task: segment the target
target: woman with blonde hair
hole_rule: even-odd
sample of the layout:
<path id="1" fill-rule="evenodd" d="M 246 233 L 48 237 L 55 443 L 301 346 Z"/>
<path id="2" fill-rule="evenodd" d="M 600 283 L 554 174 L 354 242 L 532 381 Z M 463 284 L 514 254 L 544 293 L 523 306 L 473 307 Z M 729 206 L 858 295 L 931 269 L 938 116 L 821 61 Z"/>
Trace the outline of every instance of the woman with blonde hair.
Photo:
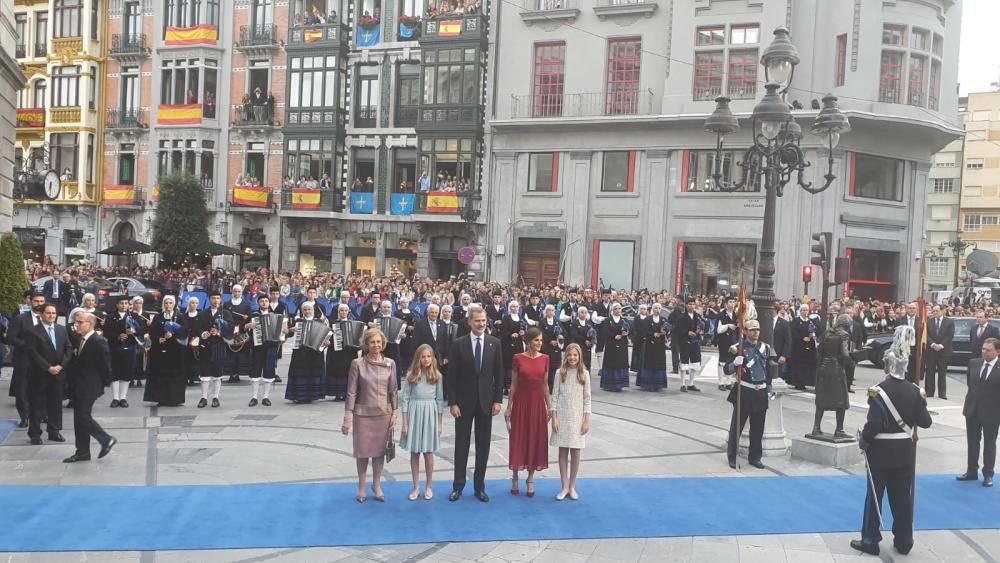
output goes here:
<path id="1" fill-rule="evenodd" d="M 434 466 L 434 455 L 439 450 L 440 438 L 443 428 L 443 413 L 446 407 L 443 385 L 443 377 L 438 368 L 433 348 L 426 343 L 417 348 L 408 375 L 403 381 L 401 405 L 401 412 L 403 416 L 400 448 L 410 452 L 410 461 L 413 489 L 408 498 L 412 501 L 418 500 L 419 492 L 420 457 L 423 453 L 426 473 L 425 500 L 431 500 L 433 496 L 432 485 Z"/>
<path id="2" fill-rule="evenodd" d="M 381 480 L 387 443 L 396 421 L 397 391 L 396 369 L 393 360 L 382 356 L 387 341 L 385 336 L 379 329 L 369 329 L 362 337 L 362 357 L 352 361 L 348 375 L 348 388 L 342 432 L 346 436 L 354 425 L 353 447 L 358 473 L 358 493 L 356 499 L 360 504 L 367 499 L 365 484 L 369 458 L 373 467 L 373 477 L 372 490 L 377 501 L 384 502 L 385 498 L 381 488 Z"/>
<path id="3" fill-rule="evenodd" d="M 579 496 L 575 488 L 581 457 L 581 451 L 585 446 L 585 435 L 589 432 L 591 413 L 591 396 L 590 375 L 582 361 L 582 351 L 578 344 L 569 344 L 565 352 L 563 363 L 557 374 L 551 400 L 551 420 L 552 432 L 549 445 L 559 448 L 558 461 L 562 487 L 556 498 L 557 502 L 563 500 L 568 496 L 573 500 L 578 500 Z"/>

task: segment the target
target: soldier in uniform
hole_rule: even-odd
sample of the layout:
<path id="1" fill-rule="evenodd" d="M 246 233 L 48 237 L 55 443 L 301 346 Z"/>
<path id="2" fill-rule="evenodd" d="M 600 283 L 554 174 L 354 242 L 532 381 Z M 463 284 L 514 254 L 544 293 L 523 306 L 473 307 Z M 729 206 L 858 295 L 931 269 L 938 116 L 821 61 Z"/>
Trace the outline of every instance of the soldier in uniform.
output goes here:
<path id="1" fill-rule="evenodd" d="M 738 440 L 748 418 L 750 422 L 748 463 L 761 470 L 765 467 L 761 460 L 764 425 L 773 375 L 772 368 L 777 369 L 776 357 L 770 345 L 760 341 L 760 326 L 757 320 L 749 320 L 744 324 L 745 334 L 743 345 L 743 355 L 736 355 L 736 349 L 732 349 L 733 360 L 725 365 L 726 374 L 735 374 L 739 366 L 743 366 L 742 376 L 729 393 L 728 399 L 734 406 L 728 441 L 727 456 L 730 467 L 735 469 Z M 737 420 L 737 398 L 739 398 L 739 420 Z"/>
<path id="2" fill-rule="evenodd" d="M 718 346 L 719 356 L 717 370 L 719 384 L 717 389 L 724 391 L 732 389 L 732 383 L 725 371 L 725 365 L 732 361 L 732 357 L 729 351 L 731 346 L 737 343 L 738 335 L 738 317 L 735 310 L 736 298 L 728 297 L 726 301 L 724 310 L 720 312 L 717 321 L 716 337 Z"/>
<path id="3" fill-rule="evenodd" d="M 869 389 L 868 394 L 869 409 L 866 423 L 860 433 L 859 445 L 865 454 L 870 480 L 867 489 L 861 534 L 863 539 L 849 542 L 852 548 L 874 555 L 879 555 L 881 538 L 880 519 L 883 495 L 886 489 L 893 518 L 894 546 L 899 553 L 908 555 L 913 545 L 913 531 L 914 485 L 916 445 L 912 437 L 913 427 L 930 428 L 932 421 L 927 409 L 926 399 L 918 386 L 906 380 L 911 344 L 915 341 L 913 328 L 903 325 L 896 328 L 893 343 L 884 358 L 884 367 L 888 375 L 885 380 Z"/>

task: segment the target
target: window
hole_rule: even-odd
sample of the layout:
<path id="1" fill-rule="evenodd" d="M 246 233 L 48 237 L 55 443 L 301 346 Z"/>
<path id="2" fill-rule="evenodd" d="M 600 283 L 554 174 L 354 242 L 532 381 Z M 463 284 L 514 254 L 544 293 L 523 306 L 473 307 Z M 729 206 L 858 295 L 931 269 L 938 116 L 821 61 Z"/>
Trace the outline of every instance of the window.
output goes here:
<path id="1" fill-rule="evenodd" d="M 755 244 L 723 243 L 692 243 L 682 242 L 678 244 L 675 262 L 680 265 L 680 271 L 676 272 L 675 293 L 681 294 L 686 288 L 689 292 L 697 294 L 720 294 L 724 292 L 731 294 L 742 282 L 753 287 L 756 273 L 757 250 Z"/>
<path id="2" fill-rule="evenodd" d="M 981 224 L 984 225 L 996 226 L 996 225 L 1000 224 L 1000 216 L 996 215 L 981 215 Z"/>
<path id="3" fill-rule="evenodd" d="M 40 79 L 34 82 L 33 93 L 32 108 L 46 108 L 46 83 Z"/>
<path id="4" fill-rule="evenodd" d="M 138 43 L 138 37 L 142 32 L 142 10 L 138 1 L 128 1 L 124 3 L 123 26 L 124 38 L 127 39 L 129 45 L 133 45 Z"/>
<path id="5" fill-rule="evenodd" d="M 710 52 L 700 52 L 696 54 L 694 80 L 694 100 L 712 100 L 722 94 L 724 51 L 712 51 Z"/>
<path id="6" fill-rule="evenodd" d="M 170 27 L 189 28 L 198 25 L 205 24 L 217 26 L 219 22 L 219 0 L 164 0 L 164 28 Z"/>
<path id="7" fill-rule="evenodd" d="M 397 105 L 395 113 L 395 127 L 412 127 L 416 126 L 418 108 L 420 101 L 420 63 L 401 63 L 398 68 L 397 85 Z"/>
<path id="8" fill-rule="evenodd" d="M 734 45 L 751 44 L 755 44 L 759 43 L 759 25 L 755 24 L 751 24 L 749 25 L 734 25 L 731 27 L 730 38 L 730 44 Z"/>
<path id="9" fill-rule="evenodd" d="M 687 152 L 686 177 L 682 178 L 681 190 L 688 192 L 719 192 L 712 176 L 716 169 L 716 150 L 691 150 Z M 723 151 L 723 160 L 720 164 L 721 181 L 725 186 L 743 181 L 743 172 L 739 164 L 743 154 L 736 151 Z M 759 179 L 752 177 L 740 191 L 749 192 L 757 192 L 760 188 Z"/>
<path id="10" fill-rule="evenodd" d="M 721 45 L 725 44 L 725 26 L 711 26 L 709 27 L 698 27 L 696 34 L 696 46 Z"/>
<path id="11" fill-rule="evenodd" d="M 953 193 L 954 189 L 954 179 L 950 178 L 937 178 L 933 180 L 933 193 Z"/>
<path id="12" fill-rule="evenodd" d="M 939 258 L 935 257 L 930 259 L 928 263 L 928 275 L 934 277 L 946 277 L 949 273 L 949 259 L 945 258 Z"/>
<path id="13" fill-rule="evenodd" d="M 53 169 L 57 170 L 61 176 L 68 177 L 72 182 L 78 179 L 79 135 L 76 133 L 58 133 L 50 135 L 50 154 L 53 164 Z"/>
<path id="14" fill-rule="evenodd" d="M 393 180 L 392 189 L 393 193 L 414 193 L 415 191 L 417 152 L 415 148 L 398 148 L 393 151 Z"/>
<path id="15" fill-rule="evenodd" d="M 448 104 L 446 105 L 471 104 L 479 105 L 481 98 L 479 87 L 482 67 L 478 58 L 478 52 L 476 48 L 456 49 L 446 49 L 426 50 L 422 53 L 423 61 L 422 68 L 424 73 L 423 80 L 424 89 L 423 98 L 424 105 Z"/>
<path id="16" fill-rule="evenodd" d="M 635 241 L 594 240 L 592 287 L 597 287 L 601 282 L 608 287 L 632 287 L 635 253 Z"/>
<path id="17" fill-rule="evenodd" d="M 255 29 L 261 32 L 268 32 L 264 26 L 269 26 L 273 23 L 272 0 L 253 0 L 251 8 L 252 10 L 252 21 Z"/>
<path id="18" fill-rule="evenodd" d="M 842 34 L 836 37 L 836 45 L 835 49 L 836 53 L 835 66 L 835 71 L 834 86 L 842 86 L 845 84 L 846 70 L 847 46 L 847 34 Z"/>
<path id="19" fill-rule="evenodd" d="M 532 97 L 532 117 L 562 117 L 565 74 L 565 43 L 560 41 L 555 43 L 540 43 L 535 45 L 534 50 L 533 82 Z"/>
<path id="20" fill-rule="evenodd" d="M 89 95 L 88 106 L 92 111 L 95 107 L 98 91 L 98 81 L 97 68 L 93 66 L 90 67 L 89 86 Z"/>
<path id="21" fill-rule="evenodd" d="M 379 81 L 380 67 L 376 65 L 358 65 L 357 93 L 355 121 L 355 127 L 364 128 L 376 127 L 380 94 Z"/>
<path id="22" fill-rule="evenodd" d="M 966 161 L 966 169 L 982 169 L 984 166 L 984 158 L 967 158 Z"/>
<path id="23" fill-rule="evenodd" d="M 963 221 L 963 232 L 981 232 L 981 216 L 977 214 L 965 214 Z"/>
<path id="24" fill-rule="evenodd" d="M 329 175 L 335 182 L 339 181 L 338 175 L 333 172 L 341 168 L 340 157 L 335 155 L 335 144 L 333 139 L 306 138 L 308 139 L 290 139 L 286 141 L 286 164 L 285 175 L 291 177 L 294 182 L 313 179 L 320 181 L 325 175 Z"/>
<path id="25" fill-rule="evenodd" d="M 902 86 L 902 76 L 903 54 L 898 52 L 888 51 L 883 51 L 881 57 L 880 92 L 880 101 L 886 103 L 899 103 L 901 98 Z"/>
<path id="26" fill-rule="evenodd" d="M 432 182 L 432 191 L 451 190 L 460 192 L 467 191 L 478 191 L 476 170 L 479 156 L 482 150 L 478 142 L 471 138 L 439 138 L 427 139 L 421 138 L 419 151 L 420 169 L 428 171 Z"/>
<path id="27" fill-rule="evenodd" d="M 401 8 L 400 14 L 418 18 L 424 15 L 424 0 L 400 0 Z"/>
<path id="28" fill-rule="evenodd" d="M 23 58 L 27 56 L 27 52 L 25 43 L 27 39 L 27 13 L 17 13 L 15 16 L 15 43 L 15 58 Z"/>
<path id="29" fill-rule="evenodd" d="M 123 66 L 120 75 L 119 81 L 121 89 L 120 94 L 120 108 L 123 113 L 130 115 L 137 115 L 139 108 L 139 66 Z"/>
<path id="30" fill-rule="evenodd" d="M 727 94 L 731 99 L 751 99 L 755 96 L 757 79 L 757 50 L 751 51 L 731 51 L 729 58 L 729 70 Z"/>
<path id="31" fill-rule="evenodd" d="M 962 190 L 962 195 L 966 197 L 982 197 L 982 186 L 965 186 Z"/>
<path id="32" fill-rule="evenodd" d="M 86 181 L 93 184 L 95 176 L 95 138 L 94 134 L 88 134 L 87 152 L 86 155 L 87 176 Z"/>
<path id="33" fill-rule="evenodd" d="M 317 108 L 322 107 L 337 108 L 337 56 L 309 56 L 307 57 L 292 57 L 290 66 L 291 70 L 289 74 L 290 86 L 288 104 L 289 108 Z"/>
<path id="34" fill-rule="evenodd" d="M 857 197 L 894 201 L 903 201 L 903 161 L 855 153 L 852 156 L 852 182 L 850 194 Z"/>
<path id="35" fill-rule="evenodd" d="M 48 30 L 48 14 L 45 12 L 35 12 L 35 34 L 34 57 L 45 57 L 47 54 Z"/>
<path id="36" fill-rule="evenodd" d="M 734 99 L 751 99 L 756 95 L 758 55 L 758 49 L 715 49 L 707 50 L 695 48 L 693 95 L 694 101 L 708 101 L 724 94 Z M 732 25 L 729 29 L 729 46 L 758 44 L 760 40 L 758 24 Z M 725 26 L 698 28 L 697 47 L 727 45 L 726 40 Z"/>
<path id="37" fill-rule="evenodd" d="M 910 48 L 925 51 L 929 50 L 930 42 L 930 33 L 926 30 L 916 28 L 912 28 L 910 36 Z"/>
<path id="38" fill-rule="evenodd" d="M 558 177 L 559 153 L 533 153 L 529 155 L 529 180 L 528 191 L 533 192 L 558 192 Z"/>
<path id="39" fill-rule="evenodd" d="M 938 110 L 939 106 L 940 79 L 941 71 L 941 62 L 936 60 L 931 61 L 930 80 L 930 85 L 928 93 L 928 108 L 934 110 Z"/>
<path id="40" fill-rule="evenodd" d="M 602 192 L 634 192 L 634 181 L 635 151 L 621 151 L 619 152 L 604 152 L 603 160 Z"/>
<path id="41" fill-rule="evenodd" d="M 188 139 L 177 139 L 175 140 L 160 140 L 159 147 L 158 175 L 162 176 L 170 174 L 182 173 L 198 177 L 204 189 L 212 189 L 214 185 L 215 141 L 200 141 Z"/>
<path id="42" fill-rule="evenodd" d="M 262 185 L 266 184 L 266 173 L 265 169 L 266 163 L 266 144 L 263 142 L 249 142 L 246 147 L 245 160 L 245 166 L 243 171 L 244 179 L 254 185 Z"/>
<path id="43" fill-rule="evenodd" d="M 100 12 L 100 0 L 91 0 L 90 5 L 90 33 L 92 39 L 97 39 L 98 37 L 99 24 L 100 20 L 99 16 Z"/>
<path id="44" fill-rule="evenodd" d="M 605 115 L 628 115 L 636 113 L 640 88 L 641 52 L 641 39 L 618 39 L 608 41 L 608 54 L 605 109 Z"/>
<path id="45" fill-rule="evenodd" d="M 905 46 L 906 26 L 887 24 L 883 26 L 882 45 Z"/>
<path id="46" fill-rule="evenodd" d="M 120 145 L 118 158 L 117 185 L 135 185 L 135 161 L 136 159 L 134 143 L 125 143 Z"/>
<path id="47" fill-rule="evenodd" d="M 80 70 L 80 66 L 65 66 L 63 67 L 53 67 L 52 72 L 53 92 L 52 107 L 79 107 L 79 90 Z"/>
<path id="48" fill-rule="evenodd" d="M 75 37 L 81 37 L 82 7 L 82 0 L 55 0 L 54 5 L 54 38 Z"/>
<path id="49" fill-rule="evenodd" d="M 943 54 L 943 37 L 940 35 L 935 33 L 933 36 L 932 53 L 940 58 Z"/>
<path id="50" fill-rule="evenodd" d="M 163 61 L 161 75 L 161 105 L 201 105 L 204 118 L 216 118 L 217 66 L 217 61 L 213 59 L 184 59 Z"/>
<path id="51" fill-rule="evenodd" d="M 921 107 L 925 105 L 925 90 L 926 84 L 927 62 L 926 57 L 911 55 L 910 59 L 908 105 L 922 106 Z"/>

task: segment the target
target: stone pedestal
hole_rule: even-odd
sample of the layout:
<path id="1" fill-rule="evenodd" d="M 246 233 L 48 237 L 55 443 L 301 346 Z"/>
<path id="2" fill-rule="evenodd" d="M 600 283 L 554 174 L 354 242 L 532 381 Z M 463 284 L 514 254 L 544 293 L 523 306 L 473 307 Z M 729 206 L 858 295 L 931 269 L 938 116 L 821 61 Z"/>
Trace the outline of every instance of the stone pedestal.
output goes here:
<path id="1" fill-rule="evenodd" d="M 826 466 L 838 468 L 848 467 L 861 462 L 861 452 L 857 443 L 853 441 L 836 443 L 816 440 L 803 437 L 792 438 L 791 452 L 793 459 L 798 459 Z"/>
<path id="2" fill-rule="evenodd" d="M 765 425 L 762 442 L 763 457 L 780 457 L 786 454 L 789 446 L 783 420 L 783 397 L 787 392 L 788 387 L 783 379 L 775 379 L 772 383 L 772 391 L 775 397 L 770 401 L 765 420 Z M 748 421 L 740 438 L 738 447 L 739 455 L 747 456 L 749 447 L 749 421 Z"/>

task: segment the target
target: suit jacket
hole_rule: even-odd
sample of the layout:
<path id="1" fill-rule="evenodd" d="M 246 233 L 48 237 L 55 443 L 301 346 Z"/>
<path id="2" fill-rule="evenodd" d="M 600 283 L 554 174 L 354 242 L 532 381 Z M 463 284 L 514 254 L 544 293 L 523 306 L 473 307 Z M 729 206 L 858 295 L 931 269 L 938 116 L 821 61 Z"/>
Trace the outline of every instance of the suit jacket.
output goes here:
<path id="1" fill-rule="evenodd" d="M 449 368 L 446 380 L 447 394 L 449 405 L 458 405 L 465 417 L 471 415 L 477 402 L 485 413 L 492 414 L 492 404 L 502 404 L 504 376 L 504 367 L 501 342 L 498 338 L 483 334 L 482 370 L 477 370 L 475 365 L 472 338 L 471 334 L 456 339 L 452 343 L 449 355 Z"/>
<path id="2" fill-rule="evenodd" d="M 58 289 L 59 293 L 58 297 L 53 297 L 56 279 L 48 279 L 43 286 L 43 294 L 45 295 L 47 303 L 53 303 L 57 305 L 57 309 L 61 314 L 67 312 L 70 294 L 69 285 L 64 281 L 58 279 Z"/>
<path id="3" fill-rule="evenodd" d="M 787 361 L 791 354 L 791 334 L 790 325 L 788 321 L 780 317 L 778 317 L 774 327 L 773 336 L 774 347 L 775 352 L 778 357 L 785 357 Z"/>
<path id="4" fill-rule="evenodd" d="M 59 365 L 63 367 L 63 372 L 60 377 L 64 374 L 72 356 L 73 350 L 65 326 L 59 325 L 54 325 L 56 341 L 55 347 L 52 343 L 44 324 L 41 323 L 30 330 L 30 343 L 27 348 L 31 361 L 31 371 L 33 375 L 52 377 L 47 371 L 52 366 Z"/>
<path id="5" fill-rule="evenodd" d="M 963 408 L 963 415 L 967 417 L 975 417 L 984 425 L 1000 426 L 1000 359 L 995 363 L 985 383 L 982 381 L 981 374 L 984 362 L 983 358 L 975 358 L 969 361 L 968 370 L 968 389 Z"/>
<path id="6" fill-rule="evenodd" d="M 950 356 L 952 352 L 952 347 L 955 330 L 955 323 L 951 318 L 945 317 L 941 319 L 941 326 L 939 330 L 937 327 L 937 319 L 928 319 L 928 352 L 933 353 L 940 353 L 946 356 Z M 945 347 L 939 352 L 930 348 L 930 344 L 940 344 Z"/>
<path id="7" fill-rule="evenodd" d="M 1000 339 L 1000 329 L 988 323 L 987 324 L 981 336 L 979 334 L 979 326 L 977 325 L 972 328 L 970 334 L 970 339 L 972 358 L 977 358 L 981 357 L 981 349 L 984 341 L 989 338 L 995 338 Z"/>
<path id="8" fill-rule="evenodd" d="M 16 316 L 10 324 L 6 335 L 7 341 L 14 348 L 13 363 L 15 370 L 27 370 L 31 362 L 31 357 L 28 350 L 31 340 L 30 332 L 34 327 L 33 313 L 29 311 Z"/>
<path id="9" fill-rule="evenodd" d="M 425 317 L 416 322 L 414 333 L 414 350 L 424 344 L 429 344 L 434 350 L 439 366 L 447 356 L 446 354 L 448 350 L 447 341 L 449 337 L 447 325 L 439 319 L 435 321 L 437 338 L 435 339 L 431 331 L 430 320 Z"/>
<path id="10" fill-rule="evenodd" d="M 103 395 L 103 381 L 111 376 L 111 362 L 108 342 L 105 338 L 95 332 L 87 340 L 82 349 L 75 351 L 68 370 L 69 383 L 71 396 L 74 400 L 82 403 L 95 400 Z"/>

